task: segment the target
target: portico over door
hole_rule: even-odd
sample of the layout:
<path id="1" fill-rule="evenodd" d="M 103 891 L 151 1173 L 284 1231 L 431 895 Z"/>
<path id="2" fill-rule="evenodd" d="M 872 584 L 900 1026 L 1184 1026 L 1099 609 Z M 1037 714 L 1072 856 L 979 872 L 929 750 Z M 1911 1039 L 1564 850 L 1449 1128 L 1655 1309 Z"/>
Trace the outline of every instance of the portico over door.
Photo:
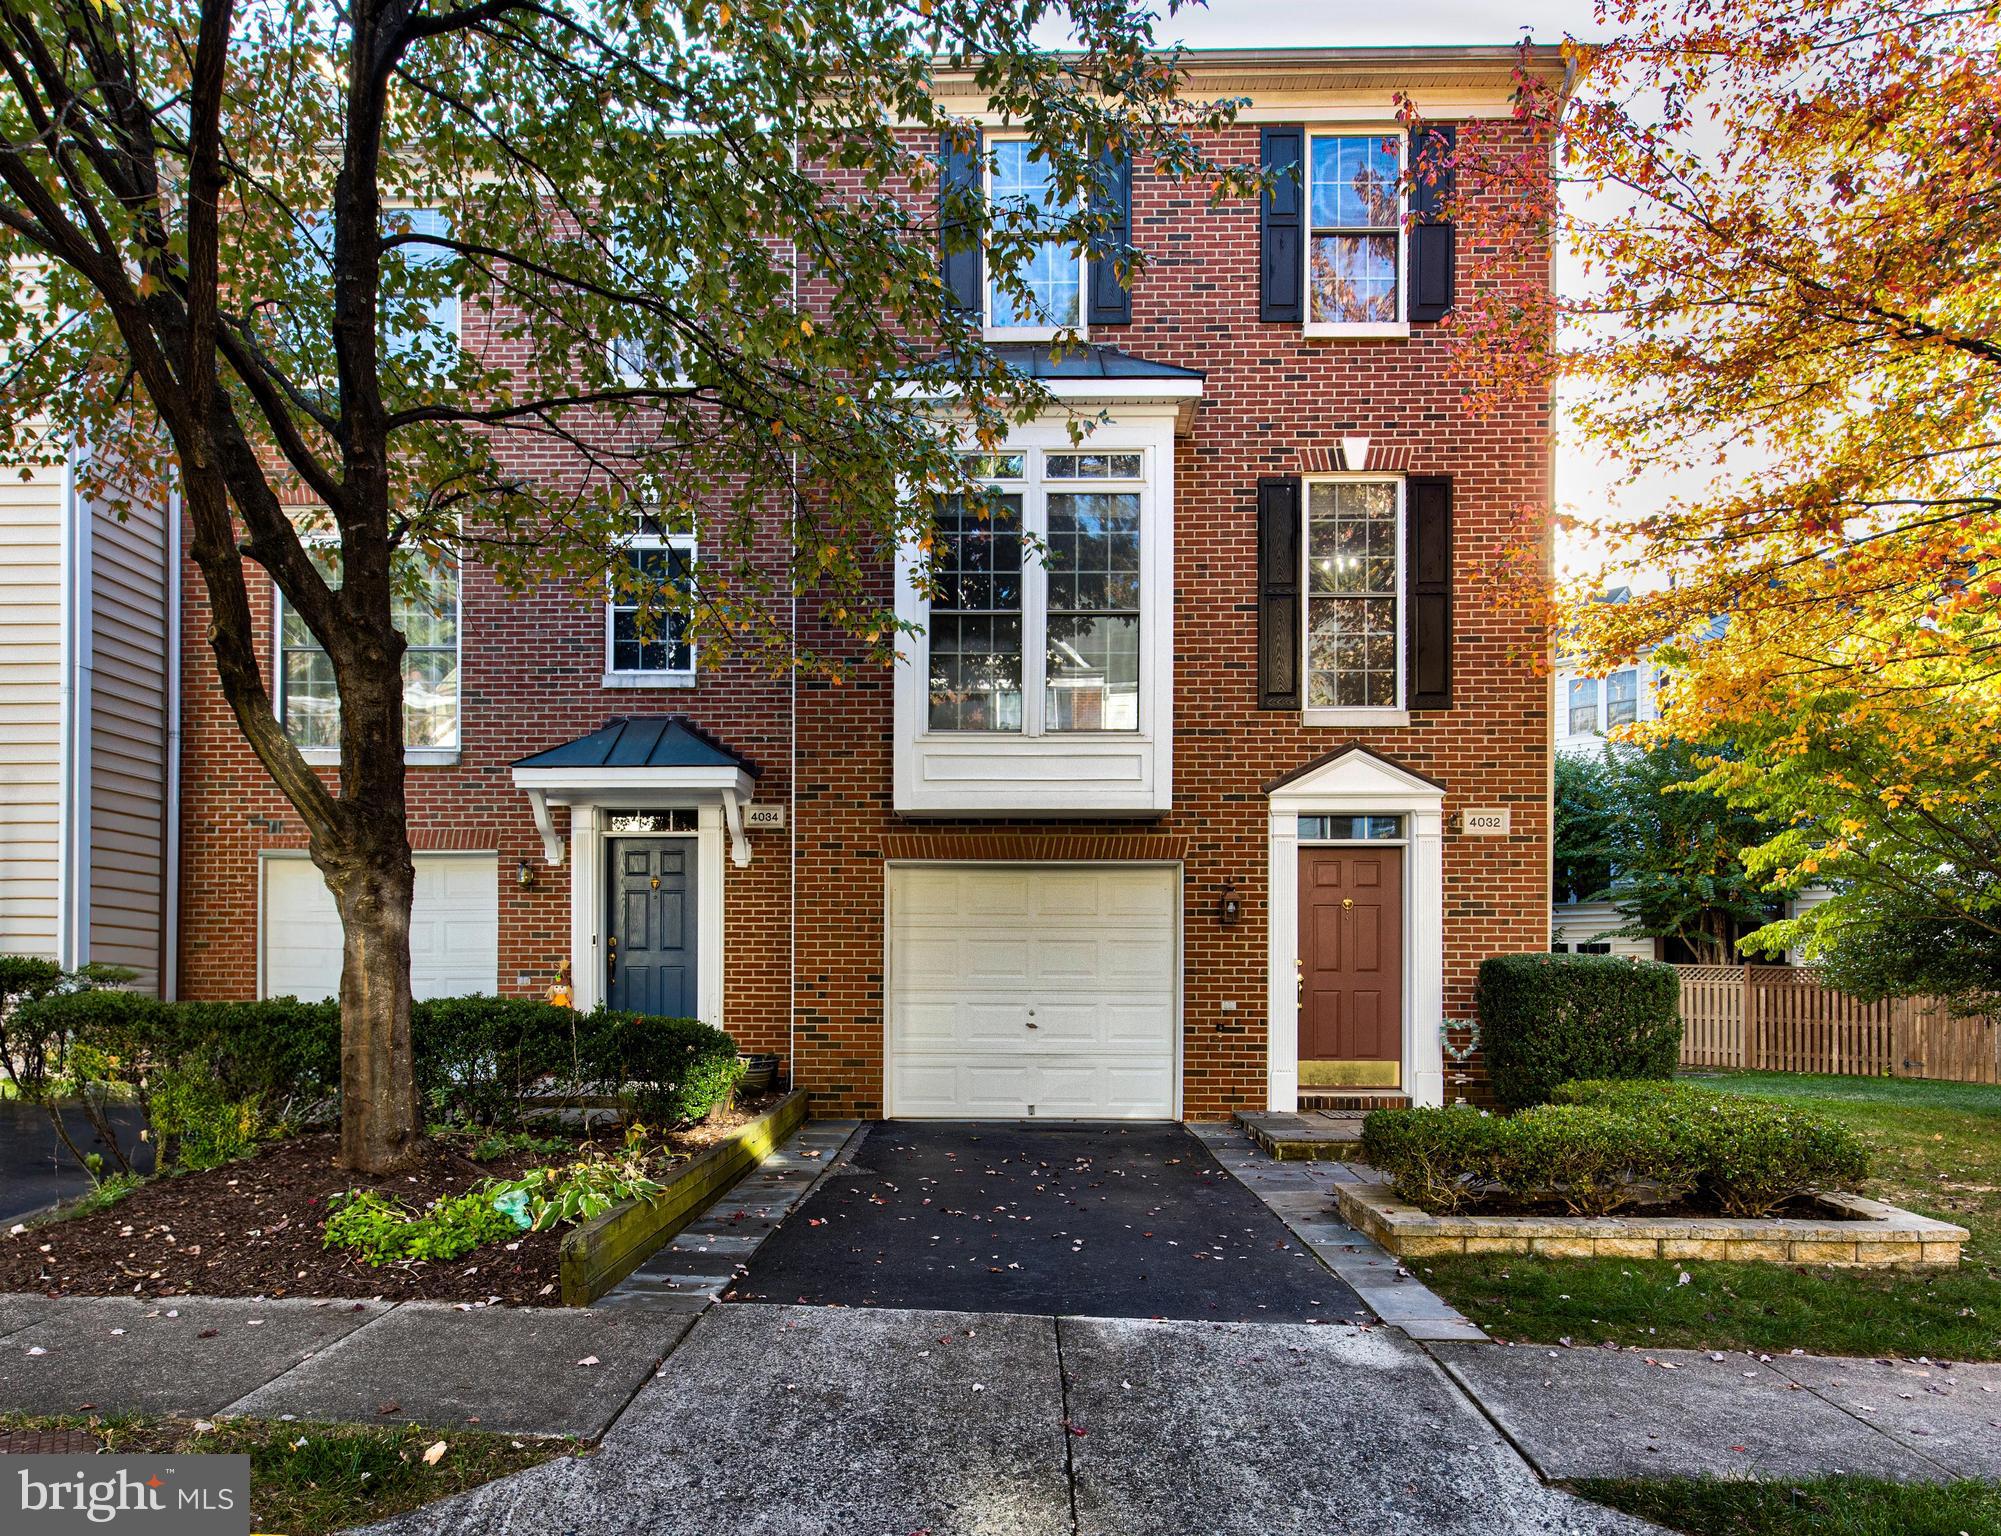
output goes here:
<path id="1" fill-rule="evenodd" d="M 1398 1087 L 1403 1053 L 1403 849 L 1399 847 L 1306 847 L 1300 848 L 1298 860 L 1299 962 L 1298 1068 L 1301 1087 Z"/>

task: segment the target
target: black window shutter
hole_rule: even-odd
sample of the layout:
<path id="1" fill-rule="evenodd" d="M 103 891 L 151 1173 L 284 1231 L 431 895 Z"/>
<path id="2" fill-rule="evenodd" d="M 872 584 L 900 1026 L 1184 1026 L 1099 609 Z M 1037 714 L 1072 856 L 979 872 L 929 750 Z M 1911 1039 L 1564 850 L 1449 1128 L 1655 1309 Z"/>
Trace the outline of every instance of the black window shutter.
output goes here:
<path id="1" fill-rule="evenodd" d="M 1305 130 L 1299 126 L 1266 126 L 1261 134 L 1261 164 L 1264 170 L 1277 173 L 1275 183 L 1261 199 L 1260 248 L 1260 319 L 1265 322 L 1302 323 L 1305 317 L 1304 292 L 1305 281 L 1303 157 Z"/>
<path id="2" fill-rule="evenodd" d="M 1408 650 L 1407 705 L 1412 710 L 1437 710 L 1451 707 L 1452 647 L 1452 480 L 1448 477 L 1411 476 L 1406 483 Z"/>
<path id="3" fill-rule="evenodd" d="M 962 145 L 950 131 L 941 135 L 939 211 L 940 270 L 949 305 L 975 313 L 983 312 L 983 247 L 977 233 L 981 225 L 976 214 L 976 201 L 982 189 L 981 136 L 976 128 Z"/>
<path id="4" fill-rule="evenodd" d="M 1301 606 L 1301 481 L 1295 477 L 1263 477 L 1258 481 L 1259 621 L 1259 708 L 1294 710 L 1300 709 L 1303 633 Z"/>
<path id="5" fill-rule="evenodd" d="M 1419 175 L 1411 197 L 1412 218 L 1410 252 L 1410 319 L 1416 323 L 1441 320 L 1454 304 L 1455 268 L 1455 230 L 1443 217 L 1445 205 L 1452 193 L 1452 170 L 1448 160 L 1456 148 L 1456 128 L 1448 123 L 1415 128 L 1409 139 L 1410 165 Z"/>
<path id="6" fill-rule="evenodd" d="M 1094 236 L 1089 261 L 1087 323 L 1091 325 L 1122 325 L 1131 323 L 1131 299 L 1129 289 L 1119 281 L 1115 260 L 1118 251 L 1132 243 L 1132 165 L 1128 150 L 1107 150 L 1102 158 L 1103 181 L 1091 200 L 1091 212 L 1108 216 L 1109 228 L 1101 235 Z"/>

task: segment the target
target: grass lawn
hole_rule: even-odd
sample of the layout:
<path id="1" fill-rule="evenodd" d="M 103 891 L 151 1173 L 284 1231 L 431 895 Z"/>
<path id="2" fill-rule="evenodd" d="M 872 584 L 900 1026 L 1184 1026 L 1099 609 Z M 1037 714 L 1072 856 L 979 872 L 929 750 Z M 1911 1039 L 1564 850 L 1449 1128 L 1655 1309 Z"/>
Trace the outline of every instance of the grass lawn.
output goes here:
<path id="1" fill-rule="evenodd" d="M 248 1454 L 251 1459 L 252 1530 L 280 1536 L 313 1536 L 383 1519 L 578 1449 L 574 1441 L 466 1430 L 430 1431 L 419 1425 L 363 1426 L 234 1419 L 196 1422 L 178 1419 L 0 1415 L 0 1430 L 83 1430 L 95 1436 L 108 1452 L 137 1455 L 182 1454 Z M 432 1465 L 424 1462 L 425 1451 L 442 1439 L 448 1448 Z"/>
<path id="2" fill-rule="evenodd" d="M 1972 1233 L 1957 1271 L 1887 1272 L 1769 1264 L 1616 1260 L 1547 1260 L 1514 1255 L 1418 1260 L 1416 1269 L 1428 1283 L 1498 1338 L 1781 1351 L 1798 1348 L 1817 1354 L 1926 1356 L 1952 1360 L 2001 1360 L 2001 1088 L 1927 1081 L 1718 1072 L 1690 1077 L 1706 1086 L 1816 1109 L 1848 1124 L 1871 1142 L 1873 1176 L 1866 1192 L 1917 1212 L 1958 1223 Z"/>
<path id="3" fill-rule="evenodd" d="M 1966 1481 L 1944 1486 L 1909 1485 L 1856 1477 L 1834 1477 L 1800 1482 L 1756 1482 L 1702 1479 L 1632 1480 L 1581 1480 L 1564 1485 L 1580 1495 L 1691 1536 L 2001 1536 L 2001 1490 L 1989 1483 Z"/>

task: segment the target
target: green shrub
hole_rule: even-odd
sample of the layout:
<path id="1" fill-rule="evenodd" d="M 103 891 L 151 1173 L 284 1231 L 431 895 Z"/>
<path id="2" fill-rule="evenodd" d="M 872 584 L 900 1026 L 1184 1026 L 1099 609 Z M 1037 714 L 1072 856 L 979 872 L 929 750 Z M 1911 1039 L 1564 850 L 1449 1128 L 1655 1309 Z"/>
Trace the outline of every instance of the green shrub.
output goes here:
<path id="1" fill-rule="evenodd" d="M 1691 1159 L 1697 1144 L 1685 1127 L 1668 1117 L 1630 1114 L 1594 1106 L 1544 1105 L 1521 1112 L 1506 1123 L 1496 1177 L 1512 1196 L 1530 1206 L 1557 1206 L 1573 1214 L 1602 1216 L 1632 1205 L 1674 1203 L 1694 1190 L 1698 1169 Z"/>
<path id="2" fill-rule="evenodd" d="M 259 1120 L 276 1128 L 331 1120 L 337 1108 L 340 1085 L 341 1039 L 339 1005 L 335 1000 L 304 1002 L 291 997 L 252 1001 L 191 1001 L 173 1005 L 181 1020 L 183 1048 L 214 1073 L 228 1099 L 254 1102 Z"/>
<path id="3" fill-rule="evenodd" d="M 1430 1212 L 1453 1211 L 1481 1197 L 1484 1185 L 1497 1177 L 1496 1157 L 1508 1122 L 1471 1108 L 1405 1108 L 1377 1110 L 1363 1122 L 1362 1148 L 1365 1161 L 1388 1177 L 1399 1197 Z"/>
<path id="4" fill-rule="evenodd" d="M 699 1120 L 728 1100 L 743 1072 L 734 1040 L 726 1034 L 694 1020 L 639 1015 L 600 1010 L 578 1021 L 579 1089 L 618 1092 L 626 1102 L 628 1117 L 659 1127 Z"/>
<path id="5" fill-rule="evenodd" d="M 251 1153 L 262 1135 L 263 1125 L 256 1100 L 232 1098 L 219 1078 L 204 1071 L 183 1066 L 163 1070 L 154 1077 L 147 1098 L 147 1119 L 156 1146 L 157 1168 L 163 1171 L 172 1167 L 198 1171 L 216 1167 Z"/>
<path id="6" fill-rule="evenodd" d="M 1825 1117 L 1779 1104 L 1737 1099 L 1707 1108 L 1702 1183 L 1725 1214 L 1757 1217 L 1798 1196 L 1822 1190 L 1856 1190 L 1868 1174 L 1867 1146 L 1851 1131 Z"/>
<path id="7" fill-rule="evenodd" d="M 573 1010 L 533 999 L 468 996 L 420 1001 L 412 1008 L 412 1036 L 419 1091 L 434 1117 L 451 1122 L 486 1126 L 510 1123 L 518 1117 L 520 1100 L 543 1080 L 553 1078 L 558 1088 L 575 1078 L 578 1016 Z"/>
<path id="8" fill-rule="evenodd" d="M 1487 1071 L 1495 1096 L 1510 1109 L 1546 1102 L 1559 1084 L 1576 1079 L 1669 1078 L 1676 1068 L 1681 1040 L 1677 976 L 1671 966 L 1595 956 L 1536 954 L 1488 958 L 1479 970 L 1477 1001 Z"/>
<path id="9" fill-rule="evenodd" d="M 1379 1110 L 1364 1122 L 1363 1157 L 1388 1177 L 1399 1196 L 1435 1213 L 1458 1210 L 1493 1192 L 1532 1207 L 1559 1207 L 1578 1214 L 1603 1215 L 1627 1206 L 1675 1204 L 1695 1194 L 1734 1217 L 1763 1215 L 1795 1197 L 1819 1191 L 1856 1189 L 1867 1175 L 1866 1147 L 1851 1131 L 1812 1113 L 1680 1084 L 1597 1081 L 1560 1086 L 1556 1102 L 1503 1119 L 1460 1109 Z"/>
<path id="10" fill-rule="evenodd" d="M 482 1189 L 438 1200 L 421 1212 L 413 1212 L 370 1191 L 357 1191 L 340 1198 L 327 1222 L 323 1241 L 326 1248 L 352 1248 L 369 1264 L 378 1266 L 402 1260 L 453 1260 L 479 1246 L 515 1236 L 521 1228 L 511 1216 L 495 1207 L 490 1193 Z"/>
<path id="11" fill-rule="evenodd" d="M 35 998 L 56 990 L 62 982 L 64 973 L 56 962 L 38 957 L 15 955 L 0 955 L 0 1013 L 15 1001 Z"/>

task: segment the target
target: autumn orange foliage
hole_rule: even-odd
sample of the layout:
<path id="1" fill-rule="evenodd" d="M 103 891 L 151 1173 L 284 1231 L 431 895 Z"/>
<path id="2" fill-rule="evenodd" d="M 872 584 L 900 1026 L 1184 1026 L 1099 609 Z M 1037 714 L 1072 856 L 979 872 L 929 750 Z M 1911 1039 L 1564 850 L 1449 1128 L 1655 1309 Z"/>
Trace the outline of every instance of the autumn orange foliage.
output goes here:
<path id="1" fill-rule="evenodd" d="M 1476 290 L 1452 320 L 1457 365 L 1476 406 L 1559 385 L 1574 402 L 1577 438 L 1624 464 L 1631 512 L 1599 524 L 1621 563 L 1556 598 L 1551 616 L 1592 665 L 1607 669 L 1650 651 L 1668 672 L 1661 731 L 1729 747 L 1742 761 L 1717 780 L 1813 829 L 1788 841 L 1783 868 L 1867 879 L 1884 826 L 1920 806 L 1948 828 L 1964 875 L 1968 824 L 1987 827 L 2001 792 L 2001 390 L 2001 7 L 1940 0 L 1624 0 L 1600 9 L 1616 40 L 1572 51 L 1577 79 L 1566 102 L 1524 70 L 1516 110 L 1553 131 L 1556 160 L 1455 157 L 1460 240 L 1505 245 L 1535 221 L 1556 220 L 1569 263 L 1558 292 L 1543 302 Z M 1630 582 L 1631 602 L 1585 602 L 1606 579 Z"/>

